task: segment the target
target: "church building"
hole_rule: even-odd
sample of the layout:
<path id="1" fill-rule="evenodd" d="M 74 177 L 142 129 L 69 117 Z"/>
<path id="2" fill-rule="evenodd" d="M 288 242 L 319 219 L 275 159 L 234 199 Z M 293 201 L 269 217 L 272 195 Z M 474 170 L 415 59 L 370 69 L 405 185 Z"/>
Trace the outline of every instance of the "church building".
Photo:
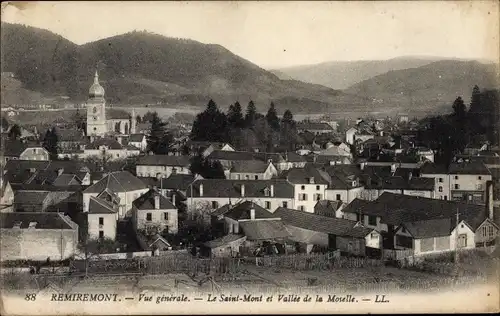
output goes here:
<path id="1" fill-rule="evenodd" d="M 133 109 L 131 115 L 124 110 L 111 108 L 106 110 L 106 102 L 104 98 L 105 93 L 104 88 L 100 85 L 98 74 L 96 70 L 94 81 L 89 90 L 89 98 L 86 105 L 87 109 L 87 134 L 90 138 L 109 136 L 116 136 L 118 137 L 127 136 L 135 133 L 136 125 L 135 111 Z"/>

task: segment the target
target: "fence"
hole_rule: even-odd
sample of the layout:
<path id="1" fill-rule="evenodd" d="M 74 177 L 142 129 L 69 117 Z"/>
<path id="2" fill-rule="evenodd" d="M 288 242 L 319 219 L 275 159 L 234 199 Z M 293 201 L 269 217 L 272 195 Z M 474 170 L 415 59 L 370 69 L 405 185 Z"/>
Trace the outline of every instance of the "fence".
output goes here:
<path id="1" fill-rule="evenodd" d="M 387 260 L 401 260 L 414 256 L 414 254 L 413 249 L 404 249 L 400 250 L 396 249 L 383 249 L 382 252 L 382 259 Z"/>

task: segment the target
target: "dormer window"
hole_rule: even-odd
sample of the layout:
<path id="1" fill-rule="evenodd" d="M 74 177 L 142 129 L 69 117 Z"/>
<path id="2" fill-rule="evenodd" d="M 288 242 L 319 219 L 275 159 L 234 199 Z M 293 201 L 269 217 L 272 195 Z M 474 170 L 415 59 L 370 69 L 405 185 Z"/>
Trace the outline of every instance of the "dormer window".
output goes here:
<path id="1" fill-rule="evenodd" d="M 310 177 L 309 179 L 309 183 L 312 184 L 314 184 L 314 177 Z"/>
<path id="2" fill-rule="evenodd" d="M 264 193 L 267 198 L 270 194 L 270 192 L 269 188 L 265 188 Z"/>

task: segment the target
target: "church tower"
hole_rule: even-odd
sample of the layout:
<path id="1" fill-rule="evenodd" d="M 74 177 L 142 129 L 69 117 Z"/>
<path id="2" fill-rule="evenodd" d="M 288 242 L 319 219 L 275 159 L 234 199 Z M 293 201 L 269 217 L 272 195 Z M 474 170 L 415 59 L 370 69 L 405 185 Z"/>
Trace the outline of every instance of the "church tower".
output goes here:
<path id="1" fill-rule="evenodd" d="M 86 105 L 87 109 L 87 136 L 104 136 L 107 132 L 107 127 L 105 105 L 104 93 L 104 89 L 99 83 L 98 71 L 96 71 L 93 83 L 89 90 L 89 98 Z"/>

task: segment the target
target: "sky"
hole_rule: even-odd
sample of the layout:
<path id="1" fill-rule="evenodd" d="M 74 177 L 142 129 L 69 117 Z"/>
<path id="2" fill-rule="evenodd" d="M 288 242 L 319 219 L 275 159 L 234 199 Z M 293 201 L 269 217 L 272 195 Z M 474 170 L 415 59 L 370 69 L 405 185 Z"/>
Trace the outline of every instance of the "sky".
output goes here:
<path id="1" fill-rule="evenodd" d="M 421 1 L 315 2 L 160 2 L 137 1 L 133 2 L 39 2 L 2 4 L 2 21 L 23 24 L 50 30 L 78 44 L 84 43 L 136 30 L 145 30 L 171 37 L 189 38 L 204 43 L 220 44 L 236 54 L 264 68 L 275 68 L 334 61 L 388 59 L 403 56 L 434 56 L 473 59 L 499 60 L 499 5 L 497 1 Z"/>

